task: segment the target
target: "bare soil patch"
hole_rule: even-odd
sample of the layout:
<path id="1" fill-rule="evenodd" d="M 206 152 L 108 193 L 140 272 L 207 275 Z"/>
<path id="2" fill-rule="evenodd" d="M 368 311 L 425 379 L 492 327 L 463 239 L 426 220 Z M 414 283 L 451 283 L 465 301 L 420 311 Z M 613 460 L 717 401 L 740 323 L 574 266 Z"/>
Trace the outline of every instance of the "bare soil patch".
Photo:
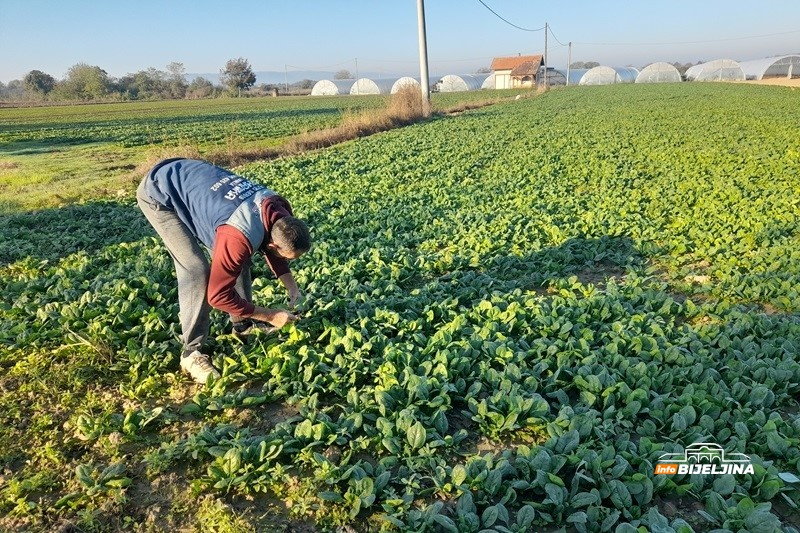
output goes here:
<path id="1" fill-rule="evenodd" d="M 621 281 L 625 276 L 626 271 L 623 267 L 609 261 L 604 260 L 596 263 L 594 266 L 585 268 L 576 272 L 575 274 L 580 282 L 585 285 L 591 284 L 601 290 L 603 290 L 610 279 L 617 281 Z"/>
<path id="2" fill-rule="evenodd" d="M 772 79 L 756 80 L 748 80 L 739 83 L 753 84 L 758 85 L 768 85 L 789 87 L 796 88 L 800 88 L 800 78 L 770 78 Z"/>

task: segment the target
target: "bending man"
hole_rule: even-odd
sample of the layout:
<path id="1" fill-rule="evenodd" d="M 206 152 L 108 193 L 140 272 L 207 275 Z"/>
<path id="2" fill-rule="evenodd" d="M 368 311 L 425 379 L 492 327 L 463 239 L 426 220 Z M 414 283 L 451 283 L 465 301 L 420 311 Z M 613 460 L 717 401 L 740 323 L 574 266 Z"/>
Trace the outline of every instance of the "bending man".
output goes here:
<path id="1" fill-rule="evenodd" d="M 293 216 L 290 203 L 270 189 L 204 161 L 177 158 L 161 161 L 144 177 L 137 191 L 137 201 L 145 216 L 162 239 L 172 258 L 176 269 L 183 347 L 180 366 L 197 382 L 204 384 L 209 376 L 220 377 L 202 348 L 209 333 L 211 306 L 230 314 L 234 333 L 244 337 L 255 329 L 270 330 L 296 320 L 297 316 L 287 311 L 263 308 L 252 304 L 251 257 L 261 252 L 272 271 L 288 291 L 289 303 L 292 308 L 301 295 L 287 263 L 310 250 L 310 235 L 306 224 Z M 203 245 L 212 252 L 210 264 L 203 250 Z"/>

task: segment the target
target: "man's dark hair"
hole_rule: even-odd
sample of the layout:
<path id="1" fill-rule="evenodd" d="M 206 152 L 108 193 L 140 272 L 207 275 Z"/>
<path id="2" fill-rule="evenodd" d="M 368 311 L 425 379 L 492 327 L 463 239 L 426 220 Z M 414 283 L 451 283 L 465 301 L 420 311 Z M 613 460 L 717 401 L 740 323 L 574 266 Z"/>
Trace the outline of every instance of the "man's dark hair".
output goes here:
<path id="1" fill-rule="evenodd" d="M 282 248 L 294 252 L 305 253 L 311 248 L 311 236 L 307 225 L 302 220 L 292 216 L 287 216 L 279 219 L 275 222 L 271 230 L 271 237 L 273 242 Z"/>

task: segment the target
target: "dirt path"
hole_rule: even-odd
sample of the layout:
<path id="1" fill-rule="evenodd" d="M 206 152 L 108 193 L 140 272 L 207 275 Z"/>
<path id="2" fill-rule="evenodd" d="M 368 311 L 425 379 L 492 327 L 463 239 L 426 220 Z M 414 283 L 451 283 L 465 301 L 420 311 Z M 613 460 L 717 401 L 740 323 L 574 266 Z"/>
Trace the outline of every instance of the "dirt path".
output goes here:
<path id="1" fill-rule="evenodd" d="M 800 78 L 795 78 L 791 79 L 787 78 L 771 78 L 773 79 L 757 80 L 751 80 L 740 82 L 742 83 L 762 85 L 771 85 L 791 87 L 796 88 L 800 88 Z"/>

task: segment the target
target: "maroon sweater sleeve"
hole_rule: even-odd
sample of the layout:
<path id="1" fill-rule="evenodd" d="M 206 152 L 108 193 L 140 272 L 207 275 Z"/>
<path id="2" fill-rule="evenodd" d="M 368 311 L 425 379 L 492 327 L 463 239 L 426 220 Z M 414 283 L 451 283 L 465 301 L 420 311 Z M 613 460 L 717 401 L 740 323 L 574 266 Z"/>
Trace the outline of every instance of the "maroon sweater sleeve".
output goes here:
<path id="1" fill-rule="evenodd" d="M 290 203 L 285 199 L 278 195 L 274 195 L 265 199 L 262 204 L 262 218 L 266 223 L 267 230 L 271 231 L 273 224 L 281 218 L 292 215 L 292 209 Z M 273 273 L 279 278 L 290 271 L 289 265 L 288 261 L 263 249 L 262 250 L 266 261 Z"/>
<path id="2" fill-rule="evenodd" d="M 253 251 L 248 239 L 237 229 L 232 226 L 223 224 L 217 229 L 214 247 L 212 254 L 211 269 L 207 297 L 210 305 L 234 316 L 249 317 L 255 310 L 254 304 L 242 298 L 235 290 L 235 284 L 245 265 L 249 264 Z"/>

